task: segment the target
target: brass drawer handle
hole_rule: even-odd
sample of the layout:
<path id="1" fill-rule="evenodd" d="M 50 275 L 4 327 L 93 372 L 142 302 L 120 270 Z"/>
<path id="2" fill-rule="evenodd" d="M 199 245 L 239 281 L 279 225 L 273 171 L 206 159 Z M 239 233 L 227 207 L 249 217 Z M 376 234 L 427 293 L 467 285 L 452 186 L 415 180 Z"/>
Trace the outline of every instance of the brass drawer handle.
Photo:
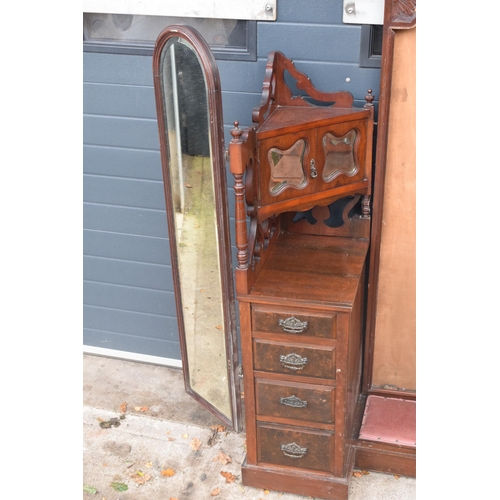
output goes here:
<path id="1" fill-rule="evenodd" d="M 302 370 L 308 362 L 308 358 L 302 357 L 296 353 L 292 353 L 287 355 L 280 355 L 280 361 L 284 367 L 294 370 Z"/>
<path id="2" fill-rule="evenodd" d="M 307 329 L 308 325 L 307 321 L 303 322 L 296 318 L 292 316 L 284 320 L 282 319 L 279 320 L 279 324 L 285 332 L 298 334 L 301 333 Z"/>
<path id="3" fill-rule="evenodd" d="M 299 446 L 298 444 L 294 443 L 290 443 L 288 444 L 283 444 L 281 445 L 281 449 L 286 456 L 294 458 L 301 458 L 305 456 L 307 452 L 307 448 Z"/>
<path id="4" fill-rule="evenodd" d="M 294 395 L 293 395 L 289 397 L 284 397 L 280 398 L 280 403 L 287 406 L 295 408 L 303 408 L 307 407 L 307 401 L 302 400 Z"/>

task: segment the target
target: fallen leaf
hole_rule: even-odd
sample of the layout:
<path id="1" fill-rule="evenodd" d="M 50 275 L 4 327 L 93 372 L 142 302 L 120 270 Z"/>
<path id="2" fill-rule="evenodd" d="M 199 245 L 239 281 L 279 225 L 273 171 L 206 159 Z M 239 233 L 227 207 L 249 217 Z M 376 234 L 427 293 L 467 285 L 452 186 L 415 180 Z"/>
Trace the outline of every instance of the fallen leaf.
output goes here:
<path id="1" fill-rule="evenodd" d="M 268 489 L 264 490 L 264 494 L 269 494 L 270 492 L 270 490 L 266 490 Z"/>
<path id="2" fill-rule="evenodd" d="M 83 491 L 86 493 L 95 494 L 97 493 L 97 489 L 93 487 L 86 485 L 83 486 Z"/>
<path id="3" fill-rule="evenodd" d="M 126 484 L 117 482 L 113 482 L 112 481 L 111 486 L 115 491 L 120 491 L 120 492 L 129 490 L 128 489 L 128 487 Z"/>
<path id="4" fill-rule="evenodd" d="M 131 476 L 137 484 L 143 484 L 151 479 L 151 475 L 148 474 L 141 471 L 137 471 L 135 474 L 131 474 Z"/>
<path id="5" fill-rule="evenodd" d="M 353 476 L 358 477 L 362 477 L 364 475 L 368 475 L 369 473 L 369 471 L 364 470 L 358 471 L 360 470 L 353 472 Z"/>
<path id="6" fill-rule="evenodd" d="M 145 412 L 150 408 L 146 406 L 140 407 L 141 406 L 137 406 L 133 408 L 137 411 L 144 412 Z"/>
<path id="7" fill-rule="evenodd" d="M 180 500 L 176 497 L 171 497 L 170 500 Z"/>
<path id="8" fill-rule="evenodd" d="M 211 429 L 216 431 L 219 432 L 224 432 L 226 429 L 227 428 L 221 425 L 213 425 L 212 424 Z"/>
<path id="9" fill-rule="evenodd" d="M 108 429 L 112 427 L 118 427 L 120 424 L 120 422 L 118 418 L 111 418 L 110 420 L 106 421 L 101 421 L 99 425 L 100 425 L 100 427 L 104 429 Z"/>
<path id="10" fill-rule="evenodd" d="M 219 330 L 222 330 L 223 326 L 221 325 L 216 325 L 215 328 Z"/>
<path id="11" fill-rule="evenodd" d="M 187 439 L 189 437 L 188 434 L 187 435 L 186 433 L 182 435 L 183 440 L 184 439 Z"/>
<path id="12" fill-rule="evenodd" d="M 397 481 L 400 477 L 400 475 L 396 475 L 398 474 L 394 475 L 394 477 Z"/>
<path id="13" fill-rule="evenodd" d="M 127 403 L 125 402 L 120 405 L 120 409 L 119 407 L 121 413 L 126 413 L 127 409 Z"/>
<path id="14" fill-rule="evenodd" d="M 170 437 L 169 436 L 168 441 L 175 441 L 175 438 Z"/>
<path id="15" fill-rule="evenodd" d="M 220 491 L 221 491 L 220 488 L 216 488 L 211 492 L 211 496 L 215 496 L 219 495 Z"/>
<path id="16" fill-rule="evenodd" d="M 145 466 L 149 468 L 153 467 L 153 465 L 151 461 L 146 463 L 145 462 Z"/>
<path id="17" fill-rule="evenodd" d="M 198 438 L 195 438 L 191 441 L 190 445 L 192 449 L 196 451 L 200 448 L 202 443 L 201 442 Z"/>
<path id="18" fill-rule="evenodd" d="M 168 477 L 172 477 L 175 473 L 174 469 L 168 468 L 162 471 L 161 470 L 161 475 Z"/>
<path id="19" fill-rule="evenodd" d="M 215 457 L 212 461 L 214 462 L 218 460 L 219 461 L 224 465 L 228 464 L 226 463 L 231 463 L 232 461 L 231 457 L 220 451 L 217 457 Z"/>
<path id="20" fill-rule="evenodd" d="M 233 483 L 236 478 L 236 476 L 229 472 L 221 471 L 220 474 L 226 479 L 226 483 Z"/>
<path id="21" fill-rule="evenodd" d="M 185 183 L 185 187 L 190 188 L 192 188 L 192 185 L 187 183 Z"/>

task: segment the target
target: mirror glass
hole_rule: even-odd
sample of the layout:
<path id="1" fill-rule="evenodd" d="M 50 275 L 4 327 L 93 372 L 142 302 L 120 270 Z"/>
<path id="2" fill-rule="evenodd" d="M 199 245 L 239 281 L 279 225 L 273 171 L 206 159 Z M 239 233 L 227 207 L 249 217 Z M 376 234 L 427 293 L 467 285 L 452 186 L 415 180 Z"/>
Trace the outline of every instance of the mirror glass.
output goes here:
<path id="1" fill-rule="evenodd" d="M 297 188 L 301 188 L 305 180 L 305 174 L 303 168 L 303 159 L 306 146 L 304 139 L 300 139 L 287 150 L 281 150 L 278 148 L 271 148 L 268 152 L 268 160 L 271 167 L 271 173 L 269 186 L 269 190 L 272 195 L 280 194 L 287 185 Z"/>
<path id="2" fill-rule="evenodd" d="M 158 76 L 161 92 L 160 141 L 164 133 L 163 169 L 173 273 L 186 384 L 187 390 L 207 404 L 208 408 L 234 425 L 232 394 L 233 381 L 230 360 L 234 353 L 229 353 L 226 336 L 233 327 L 232 285 L 230 264 L 221 264 L 232 260 L 225 254 L 227 245 L 220 245 L 230 237 L 217 206 L 226 199 L 225 186 L 220 179 L 226 174 L 217 172 L 219 162 L 215 161 L 213 147 L 221 142 L 214 141 L 209 98 L 210 94 L 202 61 L 191 42 L 181 36 L 170 36 L 161 49 L 158 62 Z"/>
<path id="3" fill-rule="evenodd" d="M 356 174 L 358 170 L 354 156 L 354 146 L 357 134 L 356 130 L 351 130 L 345 135 L 338 137 L 331 133 L 326 133 L 323 137 L 323 145 L 325 157 L 325 163 L 323 171 L 323 177 L 324 181 L 329 182 L 336 178 L 339 174 L 344 174 L 348 176 L 352 176 Z"/>

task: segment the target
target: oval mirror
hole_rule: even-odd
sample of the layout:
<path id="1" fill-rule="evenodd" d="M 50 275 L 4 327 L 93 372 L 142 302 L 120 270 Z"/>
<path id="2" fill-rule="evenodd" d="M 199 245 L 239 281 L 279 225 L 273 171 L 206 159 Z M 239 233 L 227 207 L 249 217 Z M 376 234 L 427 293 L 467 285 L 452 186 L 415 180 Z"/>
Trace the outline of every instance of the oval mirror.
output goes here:
<path id="1" fill-rule="evenodd" d="M 157 38 L 153 58 L 153 71 L 171 256 L 171 260 L 185 385 L 187 392 L 236 430 L 241 430 L 237 340 L 231 258 L 220 81 L 217 66 L 208 45 L 196 30 L 187 26 L 173 25 L 165 29 Z"/>

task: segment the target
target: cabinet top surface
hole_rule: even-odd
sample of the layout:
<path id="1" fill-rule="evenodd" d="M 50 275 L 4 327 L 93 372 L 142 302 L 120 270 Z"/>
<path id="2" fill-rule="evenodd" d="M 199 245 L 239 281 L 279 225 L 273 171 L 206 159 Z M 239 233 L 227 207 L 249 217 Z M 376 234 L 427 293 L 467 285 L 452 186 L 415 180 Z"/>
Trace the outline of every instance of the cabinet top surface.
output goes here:
<path id="1" fill-rule="evenodd" d="M 251 298 L 288 299 L 312 304 L 333 307 L 351 308 L 354 302 L 362 274 L 368 247 L 368 240 L 362 239 L 290 234 L 282 234 L 275 242 L 263 267 L 250 292 Z"/>
<path id="2" fill-rule="evenodd" d="M 293 106 L 283 106 L 276 109 L 257 130 L 256 134 L 258 141 L 279 134 L 314 128 L 324 125 L 327 125 L 366 118 L 370 116 L 370 111 L 362 108 L 311 107 Z"/>

